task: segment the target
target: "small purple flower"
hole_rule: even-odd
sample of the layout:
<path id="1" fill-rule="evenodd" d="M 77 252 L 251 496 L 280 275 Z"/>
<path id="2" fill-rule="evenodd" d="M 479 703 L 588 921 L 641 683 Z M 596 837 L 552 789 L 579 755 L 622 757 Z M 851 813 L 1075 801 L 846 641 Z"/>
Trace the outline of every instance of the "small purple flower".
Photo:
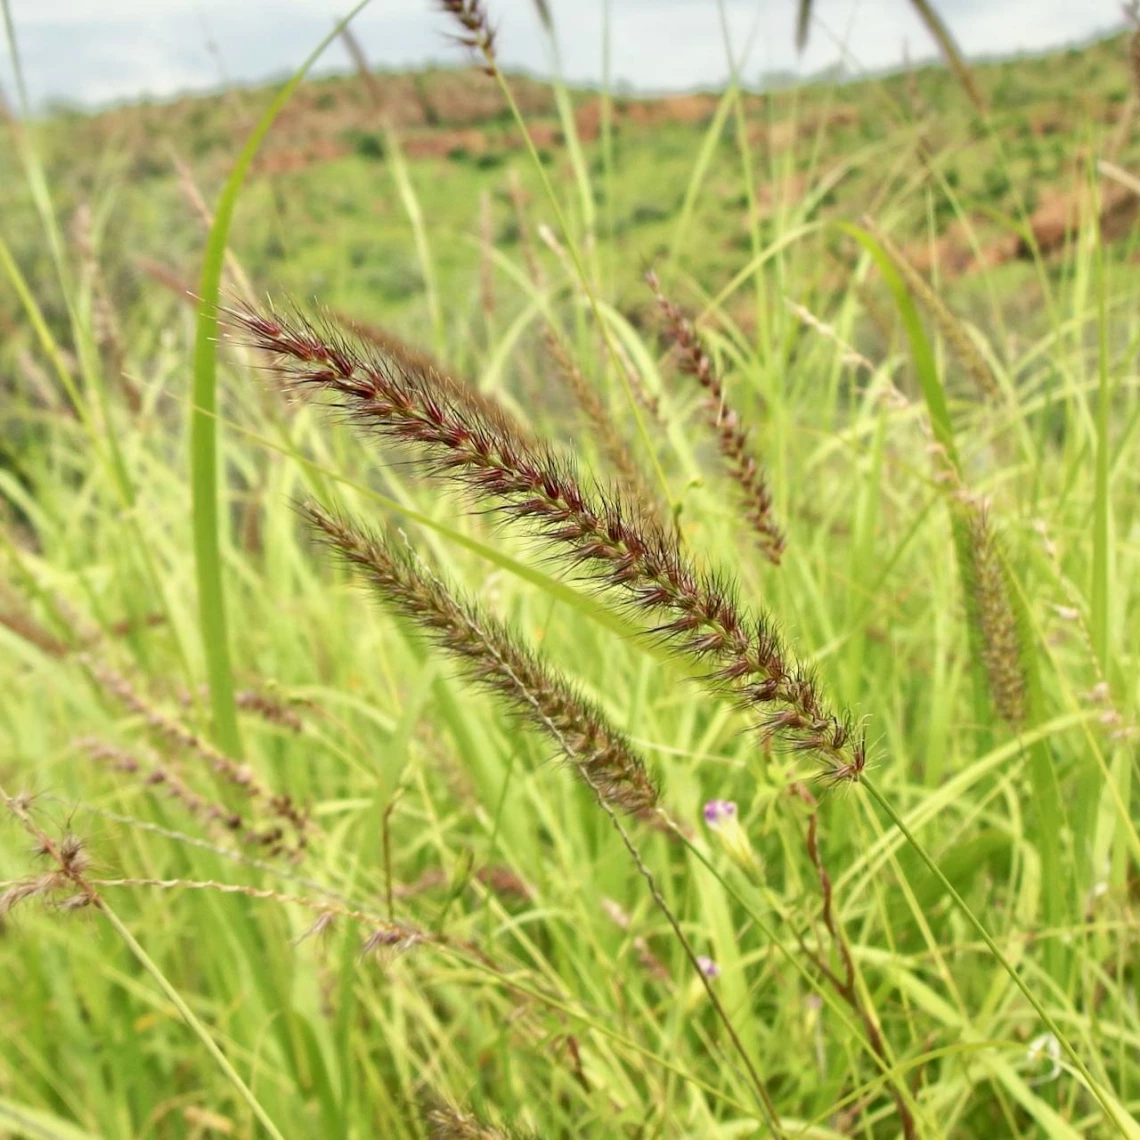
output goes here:
<path id="1" fill-rule="evenodd" d="M 736 817 L 737 807 L 735 802 L 723 800 L 710 800 L 704 805 L 703 814 L 706 824 L 711 828 L 715 829 L 726 821 Z"/>
<path id="2" fill-rule="evenodd" d="M 697 956 L 697 963 L 703 975 L 710 980 L 714 979 L 719 976 L 721 971 L 719 966 L 712 958 L 705 956 Z"/>

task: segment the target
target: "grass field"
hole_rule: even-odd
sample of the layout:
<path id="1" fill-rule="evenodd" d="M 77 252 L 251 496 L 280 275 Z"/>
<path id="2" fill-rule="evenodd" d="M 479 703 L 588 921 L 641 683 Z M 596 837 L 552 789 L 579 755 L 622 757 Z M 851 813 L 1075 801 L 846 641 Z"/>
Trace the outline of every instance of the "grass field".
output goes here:
<path id="1" fill-rule="evenodd" d="M 1056 56 L 978 65 L 979 114 L 944 68 L 758 95 L 738 89 L 652 102 L 466 70 L 326 79 L 159 105 L 8 120 L 0 176 L 0 1010 L 0 1136 L 92 1137 L 1140 1137 L 1138 733 L 1140 40 L 1124 35 Z"/>

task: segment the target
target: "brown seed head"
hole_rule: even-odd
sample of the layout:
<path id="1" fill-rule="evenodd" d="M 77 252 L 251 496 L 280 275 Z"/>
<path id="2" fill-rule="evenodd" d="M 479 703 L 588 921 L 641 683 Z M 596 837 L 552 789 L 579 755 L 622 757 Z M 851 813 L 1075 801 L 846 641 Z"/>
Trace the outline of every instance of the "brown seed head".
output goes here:
<path id="1" fill-rule="evenodd" d="M 254 346 L 277 356 L 279 371 L 295 389 L 321 389 L 365 431 L 410 446 L 435 474 L 467 490 L 477 503 L 496 508 L 503 518 L 537 532 L 555 555 L 598 587 L 613 594 L 682 656 L 708 665 L 707 680 L 748 709 L 765 739 L 776 738 L 795 750 L 817 754 L 827 767 L 846 764 L 861 772 L 862 745 L 845 717 L 830 713 L 813 678 L 790 658 L 769 619 L 743 611 L 730 582 L 693 564 L 672 532 L 667 532 L 619 490 L 608 492 L 578 477 L 574 465 L 519 431 L 509 418 L 435 370 L 420 370 L 405 360 L 362 351 L 339 335 L 324 336 L 312 323 L 273 312 L 231 311 L 230 320 L 252 335 Z"/>
<path id="2" fill-rule="evenodd" d="M 642 761 L 622 736 L 610 727 L 603 715 L 517 639 L 515 633 L 469 603 L 460 602 L 410 554 L 393 543 L 365 533 L 349 521 L 309 504 L 302 512 L 324 540 L 361 573 L 391 608 L 412 622 L 461 663 L 470 677 L 505 699 L 518 716 L 551 737 L 584 780 L 613 807 L 633 814 L 654 807 L 658 795 Z"/>
<path id="3" fill-rule="evenodd" d="M 750 444 L 748 433 L 738 413 L 728 404 L 725 391 L 712 359 L 693 323 L 663 292 L 656 274 L 649 270 L 645 279 L 654 293 L 665 319 L 667 333 L 675 348 L 680 367 L 695 379 L 706 393 L 705 408 L 707 422 L 714 435 L 729 476 L 737 484 L 745 514 L 754 531 L 761 551 L 770 562 L 779 566 L 786 543 L 783 533 L 775 522 L 772 499 L 764 472 Z"/>

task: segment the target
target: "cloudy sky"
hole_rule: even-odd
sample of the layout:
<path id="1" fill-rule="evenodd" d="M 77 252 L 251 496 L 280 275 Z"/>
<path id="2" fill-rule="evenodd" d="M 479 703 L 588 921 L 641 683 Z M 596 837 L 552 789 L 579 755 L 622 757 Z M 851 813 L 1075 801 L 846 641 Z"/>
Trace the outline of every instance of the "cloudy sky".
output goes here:
<path id="1" fill-rule="evenodd" d="M 57 99 L 85 105 L 217 87 L 223 80 L 260 81 L 293 70 L 349 5 L 349 0 L 10 0 L 31 103 Z M 912 59 L 931 56 L 935 48 L 906 0 L 818 0 L 809 50 L 798 59 L 792 43 L 796 0 L 549 0 L 557 26 L 565 74 L 574 80 L 597 81 L 602 76 L 604 29 L 609 11 L 612 75 L 644 90 L 683 89 L 718 83 L 728 71 L 720 13 L 723 9 L 733 53 L 741 57 L 750 46 L 741 74 L 753 81 L 764 71 L 813 71 L 845 56 L 849 69 L 875 69 L 899 63 L 906 45 Z M 1121 25 L 1121 0 L 939 0 L 938 7 L 967 54 L 1040 50 L 1089 37 Z M 449 25 L 431 0 L 373 0 L 354 25 L 370 59 L 377 66 L 402 67 L 461 57 L 445 36 Z M 550 61 L 532 0 L 485 0 L 500 33 L 500 54 L 506 63 L 542 72 Z M 343 49 L 336 43 L 321 61 L 325 71 L 349 67 Z M 11 100 L 16 87 L 5 50 L 0 83 Z"/>

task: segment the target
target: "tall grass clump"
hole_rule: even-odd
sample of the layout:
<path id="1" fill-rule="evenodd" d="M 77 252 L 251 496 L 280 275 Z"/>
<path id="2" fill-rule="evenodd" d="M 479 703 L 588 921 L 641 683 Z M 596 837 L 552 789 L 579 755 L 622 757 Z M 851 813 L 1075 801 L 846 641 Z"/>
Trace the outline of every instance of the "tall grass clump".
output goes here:
<path id="1" fill-rule="evenodd" d="M 1132 1138 L 1140 1136 L 1137 878 L 1137 317 L 1134 45 L 1123 35 L 1045 60 L 963 64 L 943 21 L 928 21 L 952 66 L 757 95 L 742 82 L 752 65 L 726 6 L 727 89 L 662 100 L 562 81 L 555 4 L 518 12 L 449 0 L 424 10 L 477 64 L 408 75 L 369 69 L 362 31 L 332 30 L 353 75 L 310 78 L 307 64 L 282 88 L 73 116 L 30 114 L 25 100 L 1 124 L 19 164 L 0 165 L 0 1096 L 0 1135 L 18 1137 L 423 1137 Z M 499 53 L 525 18 L 551 48 L 552 80 L 510 74 Z M 625 22 L 616 6 L 603 31 L 607 59 Z M 5 11 L 20 74 L 19 13 Z"/>

